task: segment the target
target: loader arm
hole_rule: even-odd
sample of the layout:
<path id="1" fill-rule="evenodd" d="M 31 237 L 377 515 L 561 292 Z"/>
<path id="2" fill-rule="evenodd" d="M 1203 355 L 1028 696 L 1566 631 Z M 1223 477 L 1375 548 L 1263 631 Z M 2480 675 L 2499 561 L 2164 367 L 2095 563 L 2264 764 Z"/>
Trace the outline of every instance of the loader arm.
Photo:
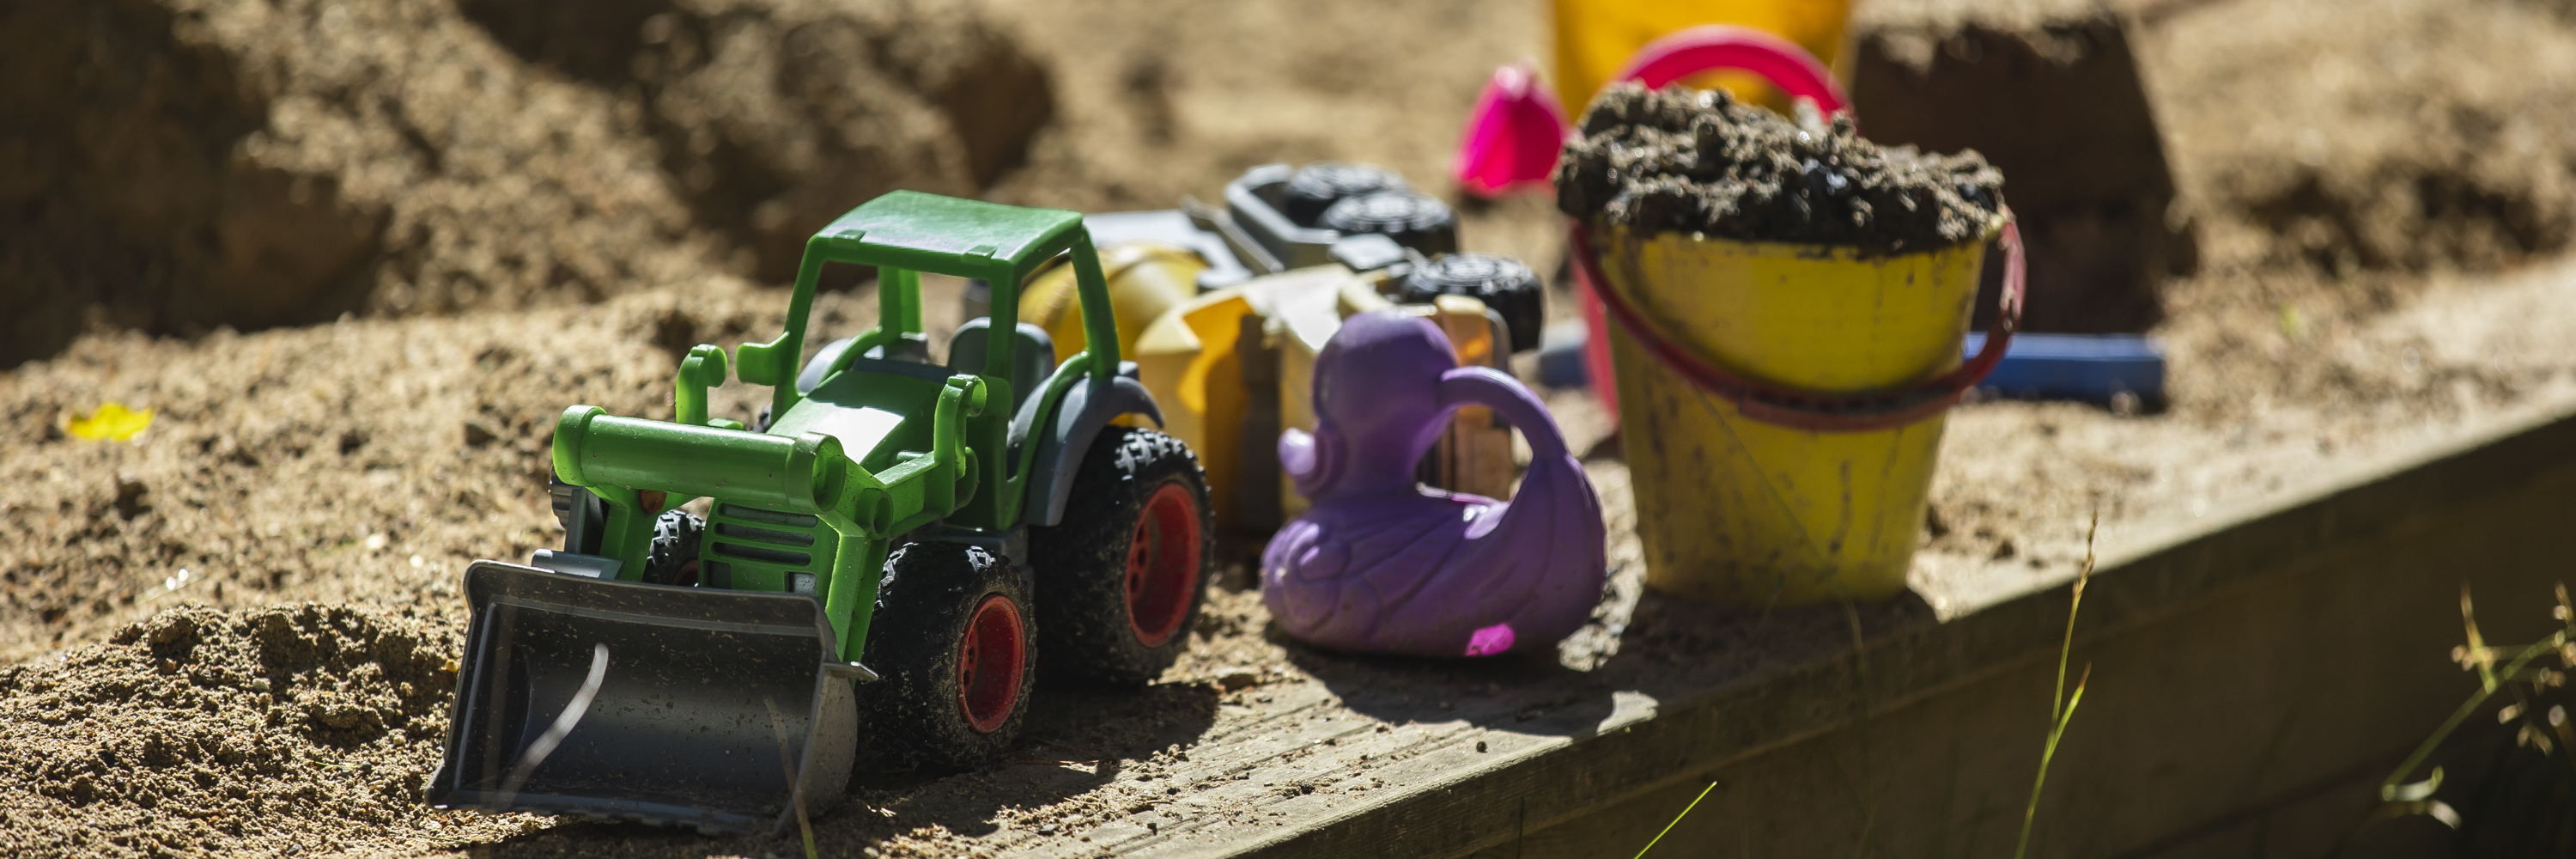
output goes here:
<path id="1" fill-rule="evenodd" d="M 974 496 L 979 469 L 977 452 L 960 444 L 962 423 L 986 410 L 986 385 L 978 376 L 959 373 L 942 386 L 934 411 L 932 448 L 876 473 L 864 468 L 835 435 L 810 431 L 793 437 L 614 416 L 595 406 L 572 406 L 559 420 L 552 448 L 555 470 L 564 482 L 590 489 L 606 501 L 610 511 L 601 552 L 622 561 L 621 578 L 633 581 L 643 568 L 655 514 L 701 496 L 769 506 L 820 517 L 839 540 L 830 576 L 815 589 L 839 637 L 838 652 L 849 662 L 861 661 L 877 582 L 889 538 L 943 517 Z M 646 493 L 663 493 L 663 505 L 647 510 L 640 499 Z"/>

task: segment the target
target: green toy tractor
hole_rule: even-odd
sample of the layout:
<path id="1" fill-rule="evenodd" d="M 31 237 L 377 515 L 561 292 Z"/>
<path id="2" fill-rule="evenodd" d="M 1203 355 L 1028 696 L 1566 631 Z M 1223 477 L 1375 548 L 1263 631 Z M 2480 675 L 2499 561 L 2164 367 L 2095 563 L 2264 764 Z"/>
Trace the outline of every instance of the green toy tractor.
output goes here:
<path id="1" fill-rule="evenodd" d="M 1198 609 L 1213 553 L 1207 488 L 1193 454 L 1177 440 L 1115 419 L 1161 412 L 1118 352 L 1115 318 L 1080 215 L 898 191 L 856 207 L 809 240 L 782 335 L 735 351 L 734 377 L 775 389 L 755 426 L 708 416 L 707 389 L 725 383 L 728 360 L 716 345 L 697 345 L 680 364 L 673 422 L 626 418 L 578 405 L 563 413 L 552 442 L 556 510 L 566 529 L 565 549 L 541 551 L 529 566 L 478 560 L 465 576 L 471 619 L 443 763 L 425 796 L 436 807 L 522 810 L 747 831 L 822 812 L 841 797 L 864 735 L 880 756 L 948 769 L 981 766 L 1009 748 L 1024 718 L 1041 651 L 1048 671 L 1111 684 L 1144 685 L 1175 660 Z M 827 262 L 876 267 L 880 314 L 875 328 L 825 346 L 800 369 L 816 282 Z M 1088 333 L 1086 349 L 1060 364 L 1044 331 L 1015 321 L 1017 286 L 1050 263 L 1073 266 Z M 951 342 L 946 367 L 928 363 L 918 287 L 921 272 L 985 279 L 993 288 L 992 317 L 967 321 Z M 709 498 L 704 520 L 679 506 Z"/>

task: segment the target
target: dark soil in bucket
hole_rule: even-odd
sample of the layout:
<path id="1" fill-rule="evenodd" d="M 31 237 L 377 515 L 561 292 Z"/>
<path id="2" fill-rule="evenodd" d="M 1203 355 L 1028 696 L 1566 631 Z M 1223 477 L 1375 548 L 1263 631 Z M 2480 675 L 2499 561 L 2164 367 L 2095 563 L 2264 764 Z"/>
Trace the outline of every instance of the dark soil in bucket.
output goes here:
<path id="1" fill-rule="evenodd" d="M 1805 127 L 1760 107 L 1738 103 L 1722 91 L 1699 91 L 1677 86 L 1654 92 L 1632 83 L 1607 89 L 1584 114 L 1580 138 L 1567 144 L 1557 167 L 1558 208 L 1577 218 L 1622 225 L 1645 232 L 1681 231 L 1728 239 L 1849 246 L 1868 256 L 1910 252 L 1975 240 L 2002 203 L 2003 175 L 1972 150 L 1953 155 L 1926 154 L 1909 147 L 1883 147 L 1860 138 L 1848 113 Z"/>

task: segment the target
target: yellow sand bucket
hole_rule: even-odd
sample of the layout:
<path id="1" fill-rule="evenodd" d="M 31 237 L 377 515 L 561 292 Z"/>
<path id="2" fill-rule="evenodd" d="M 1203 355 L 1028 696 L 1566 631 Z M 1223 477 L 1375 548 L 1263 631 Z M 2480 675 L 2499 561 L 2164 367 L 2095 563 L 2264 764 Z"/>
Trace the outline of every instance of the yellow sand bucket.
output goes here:
<path id="1" fill-rule="evenodd" d="M 1655 40 L 1702 24 L 1734 24 L 1785 37 L 1827 65 L 1832 65 L 1842 44 L 1849 3 L 1845 0 L 1555 0 L 1553 7 L 1556 82 L 1562 105 L 1587 105 L 1601 88 L 1618 79 L 1633 58 Z M 1743 70 L 1712 72 L 1684 81 L 1695 87 L 1724 86 L 1744 101 L 1768 104 L 1786 113 L 1787 104 L 1765 101 L 1765 78 Z"/>
<path id="2" fill-rule="evenodd" d="M 1146 326 L 1129 353 L 1139 365 L 1139 379 L 1154 396 L 1164 415 L 1163 431 L 1186 443 L 1196 454 L 1204 471 L 1217 523 L 1228 530 L 1245 521 L 1239 480 L 1244 416 L 1251 404 L 1242 382 L 1242 362 L 1238 344 L 1246 317 L 1256 317 L 1256 310 L 1239 287 L 1207 292 L 1169 309 Z"/>
<path id="3" fill-rule="evenodd" d="M 1864 258 L 1851 248 L 1706 239 L 1671 231 L 1639 236 L 1613 226 L 1597 238 L 1578 224 L 1573 240 L 1612 321 L 1610 339 L 1649 586 L 1679 596 L 1746 607 L 1892 598 L 1903 590 L 1923 519 L 1946 410 L 1999 362 L 2019 315 L 2022 282 L 2019 238 L 2007 214 L 1990 222 L 1985 238 L 2001 238 L 2008 256 L 2001 322 L 1977 357 L 1962 364 L 1961 350 L 1978 287 L 1984 240 L 1916 253 Z"/>

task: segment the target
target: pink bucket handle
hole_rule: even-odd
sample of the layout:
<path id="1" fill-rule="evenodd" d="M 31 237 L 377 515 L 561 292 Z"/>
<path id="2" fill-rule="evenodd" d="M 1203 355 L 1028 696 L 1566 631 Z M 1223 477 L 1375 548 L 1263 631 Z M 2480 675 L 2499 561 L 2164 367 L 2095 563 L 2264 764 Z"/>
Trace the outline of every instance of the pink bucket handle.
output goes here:
<path id="1" fill-rule="evenodd" d="M 1569 113 L 1539 81 L 1534 65 L 1524 62 L 1498 68 L 1480 92 L 1452 165 L 1453 178 L 1470 194 L 1487 198 L 1548 181 L 1557 155 L 1569 133 Z M 1678 31 L 1651 42 L 1630 59 L 1614 80 L 1634 80 L 1655 89 L 1698 72 L 1739 69 L 1760 75 L 1793 98 L 1809 98 L 1825 113 L 1847 109 L 1851 100 L 1823 63 L 1793 42 L 1767 32 L 1733 25 L 1709 24 Z"/>
<path id="2" fill-rule="evenodd" d="M 1468 194 L 1487 198 L 1549 181 L 1557 153 L 1570 133 L 1565 109 L 1536 79 L 1535 70 L 1526 63 L 1498 68 L 1480 95 L 1453 164 L 1453 177 Z M 1634 80 L 1656 89 L 1698 72 L 1741 69 L 1761 76 L 1794 99 L 1811 99 L 1823 113 L 1849 109 L 1851 100 L 1823 63 L 1793 42 L 1767 32 L 1739 26 L 1712 24 L 1685 29 L 1654 40 L 1632 57 L 1614 80 Z M 1588 332 L 1584 361 L 1591 386 L 1615 427 L 1619 414 L 1604 309 L 1583 267 L 1576 267 L 1577 292 Z"/>
<path id="3" fill-rule="evenodd" d="M 1739 26 L 1712 24 L 1689 28 L 1654 40 L 1634 55 L 1613 80 L 1635 80 L 1649 89 L 1658 89 L 1689 75 L 1716 70 L 1740 70 L 1756 73 L 1793 98 L 1810 98 L 1824 113 L 1847 109 L 1851 100 L 1823 63 L 1792 41 L 1766 32 Z"/>
<path id="4" fill-rule="evenodd" d="M 1829 433 L 1878 431 L 1903 426 L 1937 415 L 1959 402 L 2000 363 L 2019 324 L 2026 299 L 2026 263 L 2016 221 L 2007 208 L 1997 241 L 2005 252 L 2005 267 L 1996 323 L 1979 352 L 1945 374 L 1890 390 L 1829 394 L 1794 389 L 1742 376 L 1701 358 L 1664 335 L 1604 277 L 1587 228 L 1581 222 L 1571 225 L 1569 249 L 1598 292 L 1593 296 L 1648 357 L 1703 390 L 1731 402 L 1748 418 L 1791 429 Z"/>

